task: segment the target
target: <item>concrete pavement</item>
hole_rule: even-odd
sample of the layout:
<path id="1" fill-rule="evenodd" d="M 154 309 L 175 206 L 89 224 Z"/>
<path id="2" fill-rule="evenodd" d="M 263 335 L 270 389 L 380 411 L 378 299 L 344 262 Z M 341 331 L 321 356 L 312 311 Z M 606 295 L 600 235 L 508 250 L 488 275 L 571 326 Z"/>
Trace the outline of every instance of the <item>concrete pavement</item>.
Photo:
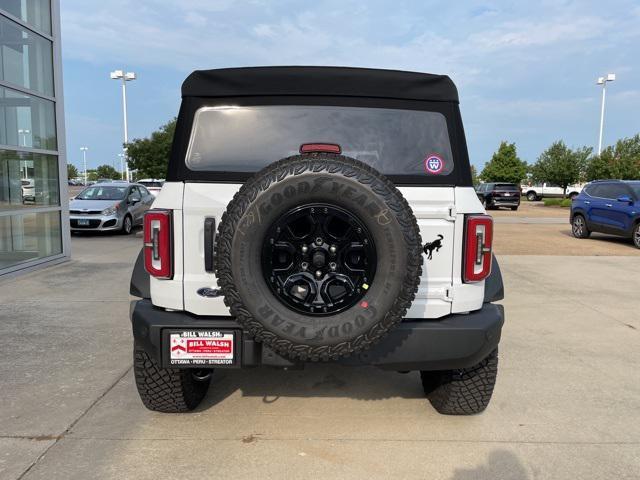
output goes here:
<path id="1" fill-rule="evenodd" d="M 507 319 L 501 344 L 499 377 L 492 403 L 484 414 L 472 417 L 438 416 L 423 396 L 417 375 L 316 365 L 301 371 L 258 370 L 226 371 L 216 376 L 206 401 L 194 414 L 166 415 L 145 411 L 133 386 L 127 289 L 129 272 L 141 241 L 135 237 L 74 237 L 74 261 L 0 284 L 0 479 L 173 478 L 371 478 L 488 479 L 637 479 L 640 475 L 640 322 L 637 318 L 640 257 L 502 256 L 500 260 L 505 278 Z"/>

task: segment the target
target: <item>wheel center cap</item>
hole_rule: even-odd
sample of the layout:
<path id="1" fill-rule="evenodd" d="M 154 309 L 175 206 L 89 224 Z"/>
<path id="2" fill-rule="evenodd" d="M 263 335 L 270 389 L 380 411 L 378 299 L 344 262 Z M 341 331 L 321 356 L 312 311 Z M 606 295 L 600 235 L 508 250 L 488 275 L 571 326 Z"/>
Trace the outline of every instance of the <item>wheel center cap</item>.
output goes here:
<path id="1" fill-rule="evenodd" d="M 318 250 L 316 251 L 315 251 L 312 258 L 312 262 L 315 267 L 318 268 L 324 267 L 326 263 L 326 255 L 323 251 L 319 250 Z"/>

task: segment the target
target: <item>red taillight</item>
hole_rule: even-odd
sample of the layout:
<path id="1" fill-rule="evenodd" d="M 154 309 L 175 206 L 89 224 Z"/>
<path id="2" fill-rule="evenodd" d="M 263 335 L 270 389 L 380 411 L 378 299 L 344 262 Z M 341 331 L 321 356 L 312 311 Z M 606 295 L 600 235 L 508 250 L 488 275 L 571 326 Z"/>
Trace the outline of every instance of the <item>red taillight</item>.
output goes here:
<path id="1" fill-rule="evenodd" d="M 463 280 L 467 283 L 477 282 L 486 278 L 491 273 L 492 255 L 493 225 L 492 217 L 487 215 L 475 215 L 466 217 L 465 234 L 465 246 Z"/>
<path id="2" fill-rule="evenodd" d="M 144 252 L 145 268 L 148 273 L 156 278 L 167 279 L 171 279 L 173 274 L 172 267 L 173 262 L 172 255 L 172 212 L 169 210 L 164 210 L 154 209 L 147 212 L 144 217 Z"/>
<path id="3" fill-rule="evenodd" d="M 301 154 L 306 153 L 311 153 L 316 152 L 341 154 L 341 146 L 337 144 L 319 143 L 309 143 L 301 145 L 299 150 Z"/>

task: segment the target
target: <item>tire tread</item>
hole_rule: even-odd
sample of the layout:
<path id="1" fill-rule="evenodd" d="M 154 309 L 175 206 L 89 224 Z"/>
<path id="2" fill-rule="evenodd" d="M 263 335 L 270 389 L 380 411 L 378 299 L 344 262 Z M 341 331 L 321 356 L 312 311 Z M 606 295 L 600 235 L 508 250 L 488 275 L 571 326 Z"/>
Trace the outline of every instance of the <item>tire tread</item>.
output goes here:
<path id="1" fill-rule="evenodd" d="M 477 365 L 467 368 L 435 372 L 421 372 L 421 377 L 425 393 L 433 406 L 439 413 L 450 415 L 471 415 L 479 413 L 485 410 L 491 399 L 497 377 L 498 359 L 498 353 L 497 349 Z"/>
<path id="2" fill-rule="evenodd" d="M 206 394 L 210 381 L 197 381 L 193 378 L 189 369 L 181 369 L 163 368 L 143 350 L 138 347 L 134 347 L 134 373 L 137 390 L 144 405 L 150 410 L 167 413 L 181 413 L 190 411 L 198 406 Z"/>

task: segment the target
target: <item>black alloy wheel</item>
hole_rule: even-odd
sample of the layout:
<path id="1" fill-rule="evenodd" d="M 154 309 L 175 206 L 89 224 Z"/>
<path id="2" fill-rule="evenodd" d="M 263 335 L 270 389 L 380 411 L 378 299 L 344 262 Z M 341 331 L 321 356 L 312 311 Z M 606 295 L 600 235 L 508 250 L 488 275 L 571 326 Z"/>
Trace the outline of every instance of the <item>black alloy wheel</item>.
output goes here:
<path id="1" fill-rule="evenodd" d="M 328 204 L 310 204 L 295 208 L 286 213 L 268 229 L 262 252 L 263 275 L 275 296 L 288 307 L 307 315 L 331 315 L 349 308 L 362 299 L 374 277 L 377 257 L 372 235 L 362 222 L 351 213 L 337 206 Z"/>

